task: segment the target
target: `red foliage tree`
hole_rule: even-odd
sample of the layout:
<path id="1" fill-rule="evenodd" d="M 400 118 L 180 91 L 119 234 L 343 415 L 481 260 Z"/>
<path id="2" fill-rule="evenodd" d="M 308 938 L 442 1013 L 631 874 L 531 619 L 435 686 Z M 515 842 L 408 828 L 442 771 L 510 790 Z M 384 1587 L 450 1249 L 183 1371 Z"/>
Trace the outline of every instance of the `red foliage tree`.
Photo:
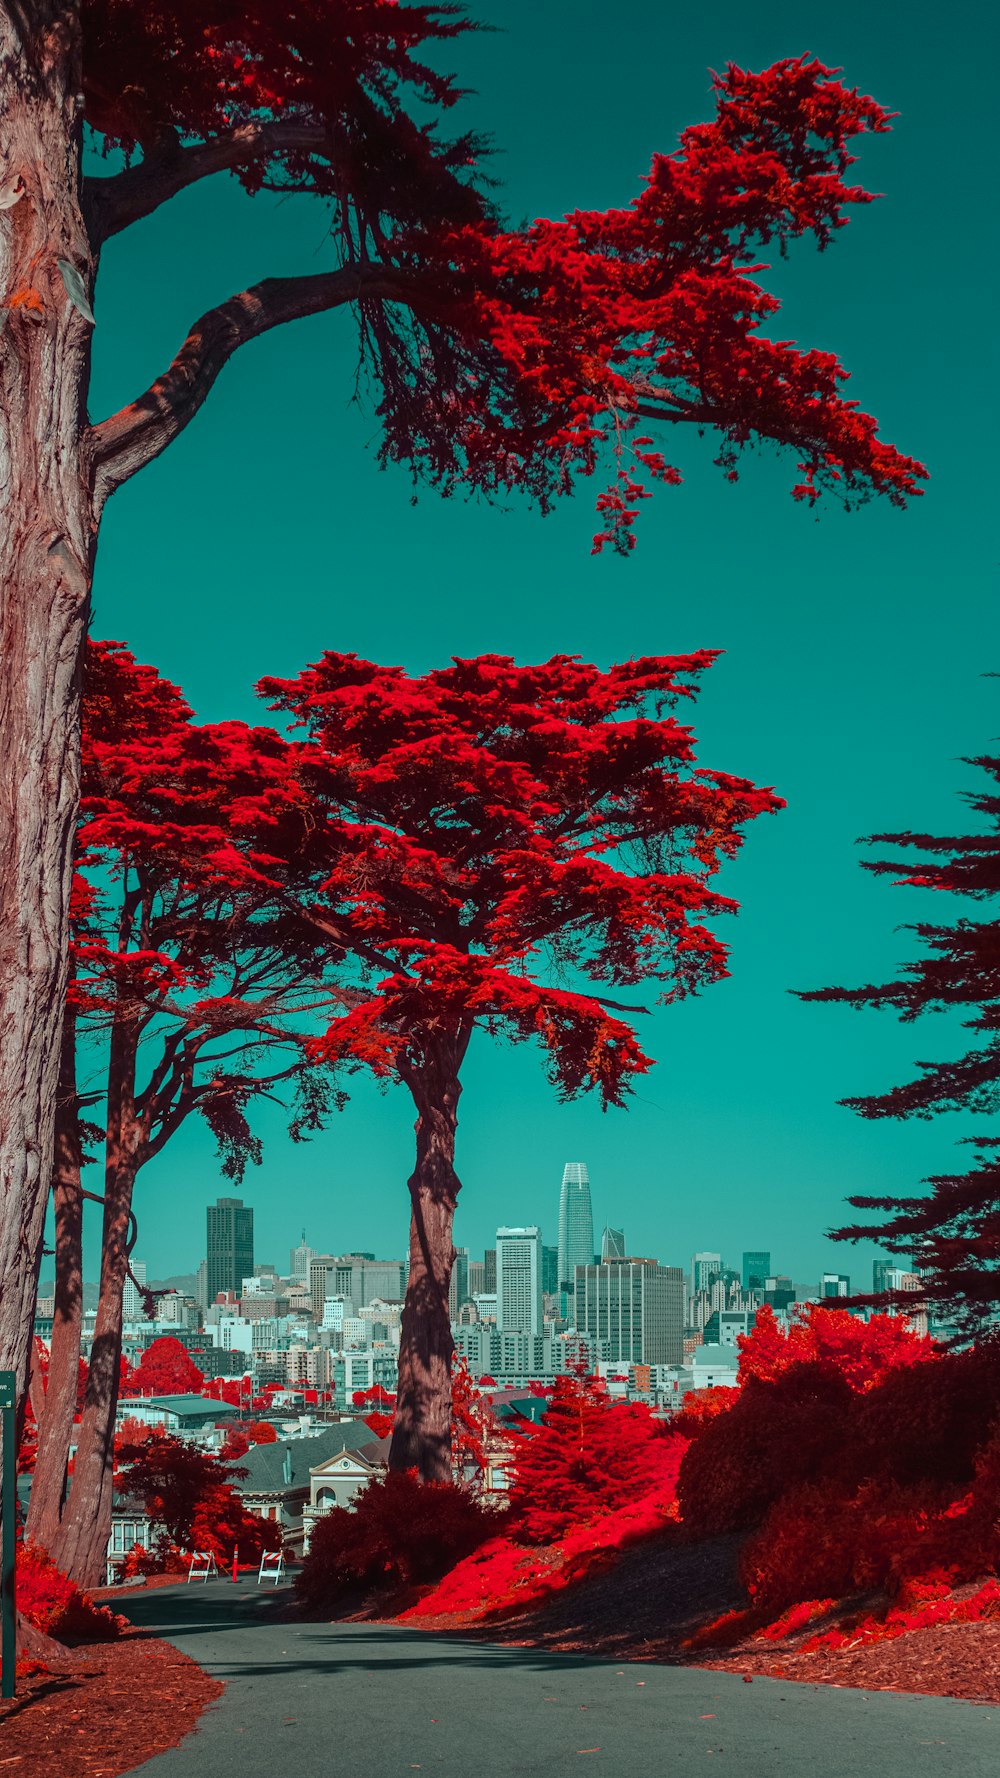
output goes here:
<path id="1" fill-rule="evenodd" d="M 453 1221 L 459 1183 L 454 1162 L 461 1069 L 474 1029 L 540 1044 L 561 1097 L 593 1089 L 605 1104 L 619 1104 L 649 1063 L 609 988 L 657 980 L 668 1002 L 726 975 L 726 949 L 705 922 L 736 907 L 709 885 L 713 874 L 737 850 L 746 822 L 779 806 L 778 797 L 730 774 L 695 768 L 692 735 L 671 713 L 715 656 L 702 654 L 631 661 L 605 672 L 563 655 L 533 668 L 491 655 L 416 677 L 333 653 L 291 681 L 262 680 L 262 692 L 309 731 L 293 749 L 299 800 L 265 808 L 248 841 L 295 899 L 302 921 L 328 943 L 355 1002 L 328 1030 L 319 1052 L 333 1065 L 400 1079 L 416 1102 L 416 1167 L 410 1180 L 411 1236 L 391 1465 L 441 1480 L 450 1477 L 450 1281 Z"/>
<path id="2" fill-rule="evenodd" d="M 183 1344 L 175 1337 L 165 1336 L 155 1340 L 143 1353 L 139 1365 L 131 1371 L 125 1392 L 127 1396 L 144 1396 L 198 1394 L 202 1390 L 204 1378 Z"/>
<path id="3" fill-rule="evenodd" d="M 553 1542 L 570 1529 L 653 1495 L 672 1493 L 685 1442 L 662 1426 L 643 1404 L 611 1403 L 604 1387 L 596 1377 L 568 1375 L 557 1377 L 550 1403 L 538 1424 L 526 1423 L 510 1444 L 515 1479 L 510 1498 L 510 1513 L 517 1535 L 535 1543 Z"/>
<path id="4" fill-rule="evenodd" d="M 0 1029 L 0 1276 L 0 1364 L 26 1375 L 41 1230 L 52 1149 L 68 927 L 81 666 L 96 542 L 106 499 L 174 441 L 200 409 L 228 360 L 250 339 L 299 318 L 351 305 L 379 391 L 384 453 L 445 486 L 489 493 L 515 485 L 544 505 L 595 466 L 605 435 L 629 445 L 603 506 L 603 535 L 626 547 L 642 477 L 671 482 L 679 476 L 643 427 L 715 427 L 727 475 L 742 444 L 758 436 L 792 452 L 801 498 L 827 485 L 848 498 L 878 491 L 899 502 L 915 490 L 920 467 L 877 439 L 875 422 L 842 397 L 837 359 L 762 337 L 777 305 L 753 277 L 762 247 L 812 233 L 822 246 L 868 193 L 846 182 L 854 136 L 887 129 L 887 113 L 813 61 L 784 62 L 758 75 L 731 67 L 717 81 L 716 118 L 684 133 L 676 153 L 657 156 L 642 195 L 625 208 L 505 230 L 486 195 L 477 140 L 436 128 L 460 93 L 432 64 L 467 21 L 451 7 L 366 0 L 305 0 L 288 11 L 128 0 L 28 0 L 0 16 L 0 152 L 11 380 L 0 419 L 0 451 L 11 463 L 11 507 L 0 544 L 0 578 L 9 605 L 0 714 L 0 757 L 22 761 L 17 797 L 0 805 L 0 949 L 3 1003 L 14 1009 Z M 118 413 L 91 424 L 88 392 L 93 301 L 102 246 L 195 183 L 229 171 L 251 192 L 267 188 L 311 194 L 325 217 L 332 264 L 305 274 L 267 279 L 211 308 L 194 323 L 169 368 Z M 82 177 L 83 124 L 115 155 L 110 176 Z"/>
<path id="5" fill-rule="evenodd" d="M 488 655 L 418 677 L 332 653 L 291 681 L 263 680 L 260 691 L 309 731 L 290 751 L 297 776 L 284 808 L 246 809 L 245 845 L 283 885 L 304 924 L 326 941 L 354 1005 L 331 1025 L 319 1052 L 333 1067 L 366 1068 L 406 1085 L 417 1111 L 408 1290 L 404 1309 L 391 1466 L 443 1480 L 451 1475 L 449 1370 L 453 1347 L 448 1306 L 453 1217 L 460 1182 L 453 1162 L 462 1065 L 474 1030 L 540 1044 L 560 1096 L 595 1090 L 605 1105 L 623 1103 L 633 1079 L 651 1066 L 623 1013 L 638 1010 L 608 996 L 623 983 L 658 982 L 663 1000 L 677 1000 L 726 974 L 726 948 L 705 922 L 736 906 L 710 886 L 714 873 L 738 848 L 747 822 L 781 805 L 775 795 L 727 773 L 695 768 L 692 732 L 671 714 L 714 658 L 712 653 L 634 660 L 604 671 L 565 656 L 535 667 Z"/>
<path id="6" fill-rule="evenodd" d="M 198 727 L 178 690 L 116 644 L 94 643 L 88 649 L 84 705 L 83 796 L 78 834 L 71 987 L 64 1045 L 60 1130 L 67 1142 L 64 1228 L 57 1226 L 56 1269 L 68 1306 L 53 1337 L 53 1368 L 75 1369 L 73 1337 L 79 1345 L 82 1132 L 71 1125 L 79 1110 L 71 1045 L 86 1037 L 90 1059 L 99 1041 L 105 1065 L 103 1131 L 104 1182 L 100 1294 L 72 1493 L 64 1502 L 65 1457 L 71 1423 L 65 1387 L 42 1426 L 30 1532 L 77 1582 L 93 1585 L 100 1579 L 110 1527 L 111 1460 L 121 1349 L 124 1286 L 136 1233 L 132 1202 L 137 1176 L 193 1113 L 206 1119 L 220 1148 L 224 1172 L 235 1179 L 261 1153 L 247 1114 L 255 1099 L 307 1076 L 308 1089 L 293 1113 L 293 1135 L 312 1129 L 324 1110 L 323 1073 L 305 1055 L 315 1011 L 330 1009 L 308 947 L 297 947 L 258 881 L 231 846 L 232 805 L 251 788 L 258 799 L 267 789 L 268 741 L 237 724 Z M 171 1392 L 147 1367 L 134 1388 Z M 271 773 L 284 759 L 275 736 Z M 181 1386 L 200 1389 L 199 1372 Z"/>
<path id="7" fill-rule="evenodd" d="M 247 1426 L 246 1431 L 249 1442 L 254 1445 L 262 1445 L 278 1442 L 278 1434 L 274 1426 L 268 1422 L 259 1422 L 252 1422 Z"/>
<path id="8" fill-rule="evenodd" d="M 184 1550 L 210 1550 L 220 1562 L 231 1560 L 237 1543 L 248 1561 L 256 1558 L 262 1550 L 280 1547 L 281 1538 L 278 1526 L 246 1512 L 231 1480 L 238 1472 L 201 1448 L 158 1431 L 142 1444 L 122 1449 L 118 1482 L 122 1492 L 142 1498 L 148 1516 L 162 1527 L 170 1541 Z"/>

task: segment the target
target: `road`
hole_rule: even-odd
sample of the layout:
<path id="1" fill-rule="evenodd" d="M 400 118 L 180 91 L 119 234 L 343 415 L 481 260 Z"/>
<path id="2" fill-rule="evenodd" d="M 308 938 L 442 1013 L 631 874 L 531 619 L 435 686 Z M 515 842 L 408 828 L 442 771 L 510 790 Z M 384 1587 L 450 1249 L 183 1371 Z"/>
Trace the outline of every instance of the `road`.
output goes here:
<path id="1" fill-rule="evenodd" d="M 1000 1710 L 944 1699 L 805 1685 L 645 1663 L 611 1663 L 375 1625 L 298 1623 L 287 1618 L 288 1595 L 261 1592 L 246 1578 L 236 1587 L 224 1582 L 136 1594 L 123 1603 L 134 1624 L 168 1639 L 225 1683 L 225 1692 L 181 1745 L 136 1769 L 145 1778 L 265 1778 L 329 1778 L 340 1772 L 371 1778 L 407 1778 L 414 1770 L 456 1778 L 565 1778 L 592 1770 L 623 1778 L 653 1778 L 700 1769 L 758 1778 L 897 1778 L 993 1778 L 1000 1767 Z"/>

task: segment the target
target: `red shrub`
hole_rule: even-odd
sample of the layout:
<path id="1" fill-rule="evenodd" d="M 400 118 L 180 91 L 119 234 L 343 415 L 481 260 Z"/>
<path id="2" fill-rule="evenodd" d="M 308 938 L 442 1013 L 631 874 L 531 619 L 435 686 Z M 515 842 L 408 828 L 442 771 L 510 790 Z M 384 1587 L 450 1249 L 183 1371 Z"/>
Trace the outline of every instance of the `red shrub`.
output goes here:
<path id="1" fill-rule="evenodd" d="M 273 1425 L 268 1422 L 259 1421 L 250 1423 L 246 1429 L 249 1442 L 254 1445 L 262 1445 L 278 1442 L 278 1434 Z"/>
<path id="2" fill-rule="evenodd" d="M 391 1472 L 383 1479 L 371 1482 L 357 1497 L 353 1509 L 334 1508 L 315 1524 L 309 1551 L 295 1585 L 302 1600 L 309 1608 L 324 1608 L 346 1595 L 362 1591 L 396 1588 L 436 1580 L 491 1536 L 497 1529 L 499 1514 L 451 1483 L 421 1483 L 414 1472 Z"/>
<path id="3" fill-rule="evenodd" d="M 590 1523 L 649 1494 L 672 1499 L 685 1444 L 640 1404 L 611 1403 L 599 1379 L 570 1375 L 557 1378 L 550 1404 L 537 1425 L 527 1423 L 512 1442 L 511 1459 L 515 1475 L 510 1502 L 513 1534 L 530 1542 L 545 1543 L 558 1539 L 572 1524 Z"/>
<path id="4" fill-rule="evenodd" d="M 56 1638 L 103 1641 L 116 1639 L 127 1626 L 125 1619 L 98 1605 L 62 1573 L 44 1550 L 29 1543 L 18 1548 L 16 1598 L 17 1608 L 34 1627 Z"/>

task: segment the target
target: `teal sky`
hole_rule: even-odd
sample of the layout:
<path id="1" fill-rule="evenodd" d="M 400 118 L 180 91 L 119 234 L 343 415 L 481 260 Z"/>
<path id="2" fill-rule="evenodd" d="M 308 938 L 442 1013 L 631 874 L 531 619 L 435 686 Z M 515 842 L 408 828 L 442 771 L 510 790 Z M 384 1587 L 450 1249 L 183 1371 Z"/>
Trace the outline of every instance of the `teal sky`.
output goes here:
<path id="1" fill-rule="evenodd" d="M 930 465 L 930 489 L 910 510 L 807 511 L 791 501 L 792 459 L 749 458 L 735 487 L 711 468 L 712 449 L 682 435 L 674 448 L 686 482 L 647 503 L 632 559 L 589 556 L 597 482 L 551 516 L 443 502 L 429 491 L 413 509 L 406 474 L 377 470 L 372 411 L 352 405 L 355 338 L 346 314 L 302 323 L 243 350 L 181 441 L 115 498 L 106 517 L 97 571 L 94 634 L 121 638 L 183 687 L 202 719 L 261 715 L 251 687 L 260 673 L 291 674 L 328 646 L 422 671 L 454 654 L 501 651 L 529 660 L 572 651 L 603 664 L 638 653 L 723 648 L 693 716 L 702 762 L 773 784 L 789 802 L 785 814 L 751 828 L 743 856 L 720 883 L 743 907 L 723 933 L 732 943 L 732 980 L 642 1023 L 642 1039 L 659 1064 L 624 1114 L 555 1103 L 534 1050 L 473 1049 L 461 1109 L 457 1241 L 479 1253 L 499 1221 L 537 1221 L 555 1241 L 558 1185 L 566 1158 L 589 1163 L 597 1222 L 624 1224 L 631 1249 L 686 1265 L 692 1250 L 769 1246 L 776 1266 L 808 1281 L 829 1264 L 867 1280 L 872 1250 L 841 1250 L 824 1241 L 849 1191 L 905 1191 L 958 1158 L 953 1142 L 971 1126 L 957 1117 L 904 1126 L 861 1122 L 835 1101 L 902 1080 L 916 1058 L 953 1051 L 957 1039 L 940 1021 L 902 1030 L 891 1017 L 799 1004 L 788 988 L 884 979 L 910 951 L 898 925 L 927 912 L 928 900 L 863 873 L 855 838 L 880 829 L 952 829 L 975 774 L 959 762 L 996 735 L 1000 656 L 987 529 L 994 423 L 993 205 L 994 143 L 976 79 L 992 65 L 987 8 L 948 9 L 855 0 L 817 16 L 783 0 L 755 10 L 728 0 L 700 10 L 644 0 L 613 16 L 596 0 L 484 0 L 478 15 L 501 29 L 460 46 L 471 117 L 495 134 L 505 206 L 512 219 L 629 201 L 654 152 L 710 112 L 708 68 L 813 52 L 900 114 L 892 133 L 863 148 L 859 176 L 885 200 L 856 214 L 825 256 L 804 245 L 763 280 L 784 300 L 777 335 L 837 351 L 854 376 L 848 391 L 879 418 L 882 435 Z M 97 295 L 95 419 L 149 384 L 203 309 L 260 276 L 317 269 L 330 261 L 322 212 L 303 201 L 249 200 L 224 179 L 197 188 L 107 247 Z M 243 1190 L 256 1209 L 258 1257 L 283 1263 L 302 1226 L 318 1248 L 404 1250 L 413 1116 L 407 1097 L 358 1085 L 348 1110 L 312 1145 L 292 1147 L 276 1115 L 265 1119 L 266 1156 Z M 139 1180 L 139 1249 L 155 1275 L 194 1268 L 204 1254 L 204 1204 L 221 1188 L 209 1136 L 192 1125 Z"/>

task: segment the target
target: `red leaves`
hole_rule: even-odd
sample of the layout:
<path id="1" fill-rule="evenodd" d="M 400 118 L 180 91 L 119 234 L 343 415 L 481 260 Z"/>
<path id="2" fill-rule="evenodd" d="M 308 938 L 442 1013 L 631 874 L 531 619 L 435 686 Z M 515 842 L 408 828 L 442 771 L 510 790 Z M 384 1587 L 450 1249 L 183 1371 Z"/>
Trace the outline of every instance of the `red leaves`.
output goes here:
<path id="1" fill-rule="evenodd" d="M 263 680 L 260 689 L 308 732 L 288 753 L 298 779 L 284 810 L 266 801 L 250 845 L 271 855 L 276 878 L 284 878 L 358 984 L 315 1052 L 332 1063 L 392 1076 L 420 1057 L 426 1032 L 456 1033 L 476 1023 L 500 1035 L 541 1042 L 555 1086 L 565 1095 L 595 1088 L 606 1103 L 620 1103 L 632 1080 L 650 1066 L 628 1023 L 603 1003 L 603 988 L 657 979 L 665 999 L 692 993 L 726 973 L 726 949 L 705 922 L 736 907 L 708 887 L 707 878 L 739 847 L 745 822 L 780 805 L 774 795 L 734 776 L 693 769 L 693 737 L 671 712 L 715 657 L 706 650 L 686 657 L 647 657 L 602 671 L 568 656 L 530 667 L 496 655 L 464 660 L 417 678 L 347 656 L 328 654 L 292 681 Z"/>
<path id="2" fill-rule="evenodd" d="M 174 1337 L 164 1336 L 154 1341 L 143 1354 L 140 1363 L 129 1375 L 122 1388 L 122 1394 L 129 1397 L 194 1393 L 200 1393 L 204 1380 L 202 1373 L 190 1358 L 183 1344 Z"/>
<path id="3" fill-rule="evenodd" d="M 802 467 L 792 492 L 811 501 L 827 490 L 849 502 L 880 492 L 899 505 L 919 490 L 923 466 L 878 440 L 875 421 L 841 396 L 844 372 L 831 354 L 798 351 L 759 332 L 780 305 L 754 281 L 761 250 L 811 234 L 822 249 L 870 193 L 846 181 L 853 138 L 888 129 L 888 113 L 816 60 L 784 60 L 757 74 L 730 65 L 716 80 L 715 117 L 683 131 L 676 151 L 656 155 L 642 190 L 622 207 L 505 229 L 475 172 L 484 145 L 468 132 L 448 140 L 440 118 L 460 94 L 452 75 L 437 72 L 441 43 L 472 26 L 446 8 L 371 0 L 300 0 L 295 9 L 242 7 L 237 39 L 226 0 L 137 6 L 135 0 L 86 0 L 82 13 L 86 121 L 127 150 L 165 140 L 230 145 L 229 166 L 249 191 L 275 186 L 313 193 L 333 210 L 332 235 L 349 262 L 387 271 L 395 302 L 370 297 L 357 303 L 361 344 L 382 387 L 383 459 L 407 462 L 447 491 L 526 492 L 544 509 L 611 455 L 613 486 L 599 497 L 596 547 L 629 551 L 639 504 L 655 482 L 677 483 L 681 473 L 648 438 L 649 427 L 689 424 L 721 433 L 720 466 L 732 477 L 738 451 L 752 438 L 772 441 Z"/>

